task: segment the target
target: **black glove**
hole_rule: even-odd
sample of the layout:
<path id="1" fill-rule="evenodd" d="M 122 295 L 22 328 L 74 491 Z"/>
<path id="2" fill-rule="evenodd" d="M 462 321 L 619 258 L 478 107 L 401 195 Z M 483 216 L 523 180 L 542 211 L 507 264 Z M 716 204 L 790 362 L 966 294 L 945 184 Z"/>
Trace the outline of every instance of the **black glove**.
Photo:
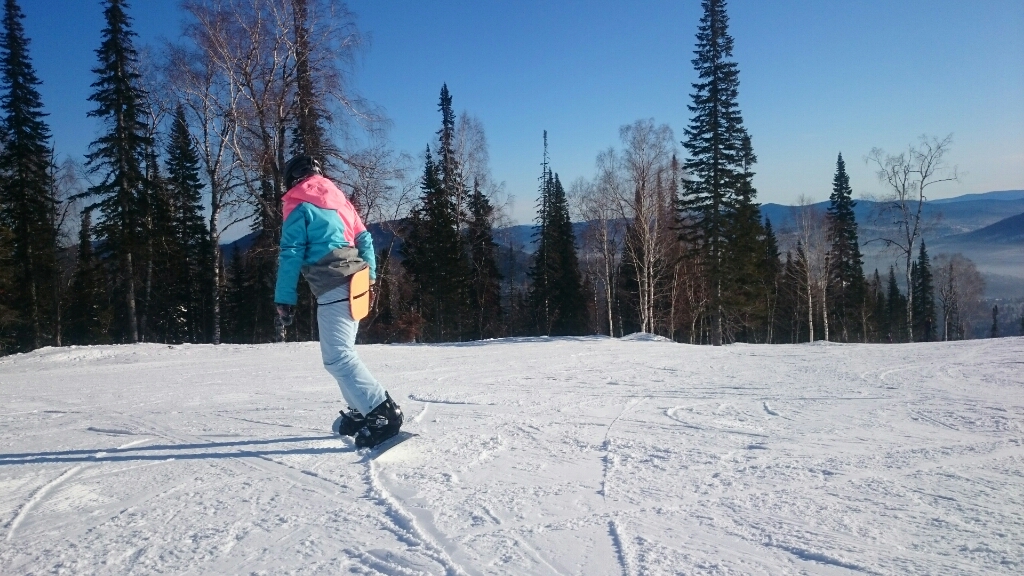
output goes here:
<path id="1" fill-rule="evenodd" d="M 292 324 L 294 319 L 294 306 L 289 304 L 280 304 L 276 304 L 278 316 L 278 323 L 282 326 L 288 326 Z"/>

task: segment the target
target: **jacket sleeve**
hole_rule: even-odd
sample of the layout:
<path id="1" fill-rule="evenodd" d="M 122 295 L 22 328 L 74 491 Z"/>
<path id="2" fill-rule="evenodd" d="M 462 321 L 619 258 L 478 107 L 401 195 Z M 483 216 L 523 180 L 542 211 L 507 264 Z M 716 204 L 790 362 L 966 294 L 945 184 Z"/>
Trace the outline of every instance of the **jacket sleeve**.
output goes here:
<path id="1" fill-rule="evenodd" d="M 275 293 L 275 303 L 296 305 L 297 301 L 297 285 L 308 242 L 307 238 L 306 223 L 307 211 L 304 204 L 300 204 L 297 208 L 292 211 L 282 228 L 277 278 Z"/>
<path id="2" fill-rule="evenodd" d="M 376 268 L 375 255 L 372 237 L 368 230 L 363 230 L 356 238 L 356 247 L 360 258 L 369 265 L 370 277 L 371 281 L 376 281 Z"/>

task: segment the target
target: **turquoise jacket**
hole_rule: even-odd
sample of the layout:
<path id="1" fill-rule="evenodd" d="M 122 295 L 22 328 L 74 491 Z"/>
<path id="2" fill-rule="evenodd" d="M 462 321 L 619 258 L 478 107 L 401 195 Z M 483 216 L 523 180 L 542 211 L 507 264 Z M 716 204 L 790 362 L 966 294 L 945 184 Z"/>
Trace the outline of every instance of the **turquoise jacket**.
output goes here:
<path id="1" fill-rule="evenodd" d="M 284 222 L 282 229 L 275 298 L 276 304 L 297 304 L 297 286 L 299 274 L 304 274 L 316 297 L 345 283 L 350 275 L 359 269 L 369 267 L 371 281 L 376 279 L 376 264 L 372 238 L 355 209 L 338 187 L 322 176 L 313 176 L 302 181 L 287 192 L 283 199 Z"/>

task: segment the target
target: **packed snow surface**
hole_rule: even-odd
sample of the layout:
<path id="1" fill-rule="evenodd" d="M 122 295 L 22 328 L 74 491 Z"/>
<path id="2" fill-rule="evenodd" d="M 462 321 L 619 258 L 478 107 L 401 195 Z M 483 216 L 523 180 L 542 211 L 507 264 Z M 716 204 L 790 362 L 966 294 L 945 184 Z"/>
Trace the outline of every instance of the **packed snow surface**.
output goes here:
<path id="1" fill-rule="evenodd" d="M 148 345 L 51 349 L 0 359 L 0 574 L 18 574 L 772 574 L 1024 574 L 1024 342 L 1022 338 L 908 345 L 686 346 L 654 338 L 512 339 L 452 345 L 360 346 L 359 353 L 406 411 L 406 429 L 420 435 L 378 456 L 328 432 L 342 402 L 314 343 L 220 347 Z"/>

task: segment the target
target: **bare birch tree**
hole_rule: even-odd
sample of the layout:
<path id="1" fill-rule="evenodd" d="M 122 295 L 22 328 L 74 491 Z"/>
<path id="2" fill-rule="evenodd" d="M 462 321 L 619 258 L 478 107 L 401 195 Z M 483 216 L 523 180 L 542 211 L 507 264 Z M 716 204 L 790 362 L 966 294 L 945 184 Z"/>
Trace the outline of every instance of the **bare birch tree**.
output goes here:
<path id="1" fill-rule="evenodd" d="M 828 308 L 826 298 L 830 268 L 830 262 L 827 219 L 826 213 L 815 206 L 812 200 L 802 195 L 794 208 L 794 220 L 796 224 L 796 235 L 806 260 L 805 274 L 807 305 L 810 341 L 814 341 L 815 294 L 822 312 L 824 339 L 829 340 Z"/>
<path id="2" fill-rule="evenodd" d="M 913 342 L 913 294 L 911 278 L 911 269 L 918 242 L 930 223 L 924 220 L 923 211 L 929 187 L 945 182 L 958 181 L 958 167 L 949 167 L 943 158 L 952 145 L 952 134 L 940 139 L 933 137 L 921 136 L 917 145 L 912 145 L 905 151 L 895 155 L 886 153 L 883 149 L 874 148 L 867 158 L 868 163 L 876 165 L 879 180 L 887 190 L 887 194 L 880 200 L 883 206 L 880 216 L 890 228 L 890 232 L 879 239 L 889 248 L 893 249 L 906 260 L 904 268 L 907 291 L 907 336 L 909 342 Z"/>
<path id="3" fill-rule="evenodd" d="M 580 239 L 581 243 L 580 263 L 583 270 L 590 278 L 595 291 L 595 313 L 601 313 L 599 304 L 603 302 L 608 335 L 614 337 L 615 327 L 613 308 L 615 300 L 615 288 L 623 230 L 622 223 L 615 208 L 614 196 L 610 192 L 618 185 L 612 181 L 618 175 L 599 168 L 598 183 L 579 178 L 570 185 L 569 195 L 574 218 L 585 223 Z M 597 298 L 598 289 L 601 297 Z"/>
<path id="4" fill-rule="evenodd" d="M 938 297 L 942 309 L 943 341 L 962 339 L 973 321 L 979 314 L 981 298 L 984 292 L 984 282 L 973 261 L 958 253 L 953 255 L 940 254 L 933 261 L 934 278 Z"/>
<path id="5" fill-rule="evenodd" d="M 667 188 L 668 163 L 672 159 L 674 135 L 667 125 L 656 126 L 653 119 L 645 119 L 620 127 L 620 138 L 624 146 L 618 165 L 622 173 L 621 179 L 624 185 L 618 187 L 614 198 L 619 217 L 631 224 L 624 240 L 624 255 L 634 270 L 638 289 L 640 327 L 642 332 L 653 332 L 655 325 L 655 305 L 663 276 L 668 266 L 666 255 L 669 245 L 675 238 L 670 232 L 672 221 L 667 218 L 666 206 L 670 204 Z"/>

